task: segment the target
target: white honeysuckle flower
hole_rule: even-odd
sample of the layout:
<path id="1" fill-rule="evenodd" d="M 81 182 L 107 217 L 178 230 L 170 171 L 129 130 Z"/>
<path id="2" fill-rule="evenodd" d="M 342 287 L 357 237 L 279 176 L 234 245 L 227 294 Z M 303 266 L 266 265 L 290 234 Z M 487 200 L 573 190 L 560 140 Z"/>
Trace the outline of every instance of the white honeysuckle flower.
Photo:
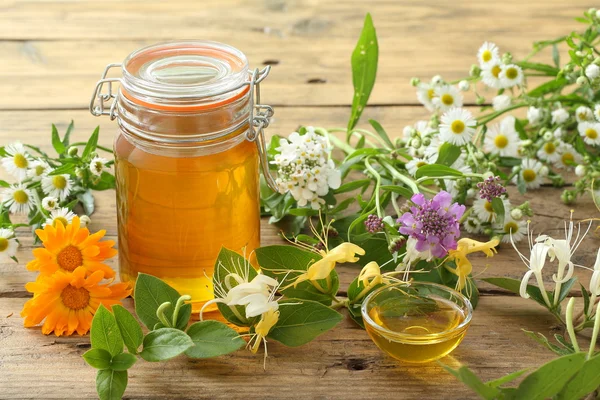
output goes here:
<path id="1" fill-rule="evenodd" d="M 600 144 L 600 122 L 580 122 L 577 128 L 585 143 L 595 146 Z"/>
<path id="2" fill-rule="evenodd" d="M 544 287 L 542 273 L 546 260 L 549 247 L 542 243 L 535 243 L 530 250 L 530 256 L 528 259 L 519 251 L 513 242 L 513 246 L 526 266 L 529 270 L 523 276 L 520 287 L 520 296 L 526 299 L 530 297 L 527 290 L 528 283 L 532 275 L 536 277 L 540 290 L 548 307 L 552 306 L 551 305 Z"/>
<path id="3" fill-rule="evenodd" d="M 500 74 L 502 70 L 502 62 L 498 60 L 494 60 L 484 67 L 481 72 L 482 81 L 491 88 L 495 89 L 499 89 L 503 88 L 503 84 L 500 78 Z"/>
<path id="4" fill-rule="evenodd" d="M 565 143 L 564 142 L 559 145 L 558 150 L 559 158 L 553 164 L 558 168 L 572 168 L 576 166 L 578 168 L 583 166 L 579 165 L 583 160 L 583 158 L 576 150 L 571 144 Z"/>
<path id="5" fill-rule="evenodd" d="M 496 111 L 501 111 L 507 108 L 511 105 L 511 97 L 507 95 L 499 95 L 494 97 L 492 101 L 493 109 Z"/>
<path id="6" fill-rule="evenodd" d="M 463 103 L 463 97 L 457 88 L 451 85 L 442 85 L 435 88 L 434 93 L 434 98 L 431 100 L 435 107 L 443 111 L 449 110 L 455 107 L 461 107 Z"/>
<path id="7" fill-rule="evenodd" d="M 431 84 L 420 83 L 417 87 L 417 98 L 421 104 L 423 104 L 428 111 L 434 111 L 435 109 L 434 105 L 432 101 L 435 96 L 434 88 Z"/>
<path id="8" fill-rule="evenodd" d="M 519 175 L 522 180 L 525 184 L 528 189 L 535 189 L 539 188 L 544 178 L 547 173 L 547 169 L 544 169 L 542 164 L 537 160 L 526 158 L 522 162 L 520 172 L 519 170 Z M 515 184 L 517 183 L 517 178 L 516 176 L 512 179 Z"/>
<path id="9" fill-rule="evenodd" d="M 501 66 L 501 72 L 499 73 L 499 77 L 501 81 L 502 87 L 508 88 L 519 85 L 518 86 L 522 85 L 524 76 L 521 67 L 514 64 L 510 64 Z"/>
<path id="10" fill-rule="evenodd" d="M 57 198 L 50 196 L 48 196 L 42 199 L 42 206 L 45 210 L 50 211 L 51 211 L 55 210 L 58 206 L 59 202 Z"/>
<path id="11" fill-rule="evenodd" d="M 100 157 L 94 157 L 91 161 L 89 167 L 89 168 L 93 175 L 99 176 L 101 175 L 108 161 L 107 159 Z"/>
<path id="12" fill-rule="evenodd" d="M 596 104 L 594 108 L 594 112 L 593 112 L 596 119 L 596 120 L 600 122 L 600 104 Z"/>
<path id="13" fill-rule="evenodd" d="M 41 183 L 42 189 L 45 194 L 59 199 L 60 201 L 64 201 L 69 195 L 71 191 L 73 183 L 70 178 L 69 174 L 60 174 L 56 175 L 48 175 L 43 177 Z"/>
<path id="14" fill-rule="evenodd" d="M 559 146 L 563 142 L 556 143 L 553 141 L 546 141 L 542 146 L 537 152 L 537 156 L 539 159 L 554 163 L 560 159 L 560 155 L 558 151 Z"/>
<path id="15" fill-rule="evenodd" d="M 562 108 L 559 108 L 551 112 L 552 119 L 552 123 L 559 124 L 561 124 L 567 121 L 569 117 L 569 113 L 566 109 Z"/>
<path id="16" fill-rule="evenodd" d="M 576 110 L 575 114 L 577 122 L 586 122 L 593 121 L 594 119 L 594 115 L 592 110 L 588 107 L 584 106 L 579 106 Z"/>
<path id="17" fill-rule="evenodd" d="M 527 118 L 530 124 L 534 125 L 538 123 L 541 120 L 542 116 L 542 109 L 531 106 L 529 106 L 527 114 Z"/>
<path id="18" fill-rule="evenodd" d="M 504 243 L 508 243 L 512 241 L 517 242 L 521 241 L 526 235 L 527 227 L 527 223 L 523 220 L 514 220 L 511 216 L 510 218 L 510 213 L 506 215 L 502 224 L 494 224 L 493 228 L 503 234 L 501 241 Z"/>
<path id="19" fill-rule="evenodd" d="M 22 143 L 16 142 L 6 146 L 5 149 L 6 156 L 2 157 L 2 164 L 9 174 L 15 177 L 19 182 L 27 177 L 27 172 L 32 160 L 30 156 L 26 151 Z"/>
<path id="20" fill-rule="evenodd" d="M 496 154 L 505 157 L 518 157 L 519 141 L 519 137 L 515 127 L 515 118 L 509 115 L 500 122 L 493 125 L 489 126 L 485 136 L 484 145 L 484 150 L 489 153 Z"/>
<path id="21" fill-rule="evenodd" d="M 595 64 L 591 64 L 586 67 L 585 72 L 586 76 L 591 80 L 593 80 L 599 77 L 600 75 L 600 67 Z"/>
<path id="22" fill-rule="evenodd" d="M 0 228 L 0 262 L 4 263 L 16 255 L 19 244 L 15 238 L 14 231 L 10 229 Z"/>
<path id="23" fill-rule="evenodd" d="M 51 211 L 49 218 L 46 219 L 45 224 L 50 225 L 56 227 L 59 222 L 65 226 L 71 223 L 73 219 L 76 215 L 66 207 L 64 207 Z"/>
<path id="24" fill-rule="evenodd" d="M 592 276 L 590 280 L 590 285 L 589 289 L 593 296 L 600 296 L 600 248 L 599 248 L 593 270 Z M 592 302 L 592 306 L 593 304 L 595 302 Z"/>
<path id="25" fill-rule="evenodd" d="M 30 162 L 29 168 L 27 172 L 27 176 L 32 179 L 33 182 L 41 181 L 44 176 L 49 172 L 51 168 L 50 168 L 49 164 L 42 160 L 38 160 Z"/>
<path id="26" fill-rule="evenodd" d="M 443 114 L 441 118 L 441 122 L 439 130 L 441 140 L 446 141 L 459 146 L 470 142 L 475 131 L 476 121 L 468 110 L 461 108 L 452 108 Z"/>
<path id="27" fill-rule="evenodd" d="M 15 214 L 27 214 L 30 210 L 34 208 L 34 200 L 32 191 L 23 184 L 16 184 L 4 189 L 2 198 L 3 206 L 9 209 L 10 213 Z"/>
<path id="28" fill-rule="evenodd" d="M 499 53 L 499 49 L 494 43 L 490 42 L 484 42 L 482 46 L 479 48 L 477 56 L 479 63 L 482 68 L 488 66 L 495 61 L 500 61 Z"/>

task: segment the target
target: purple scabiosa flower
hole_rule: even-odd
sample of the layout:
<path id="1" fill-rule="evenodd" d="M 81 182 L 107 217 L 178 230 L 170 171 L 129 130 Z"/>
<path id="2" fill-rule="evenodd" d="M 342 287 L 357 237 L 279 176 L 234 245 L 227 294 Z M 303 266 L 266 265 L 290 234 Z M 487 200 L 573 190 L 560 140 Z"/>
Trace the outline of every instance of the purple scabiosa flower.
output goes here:
<path id="1" fill-rule="evenodd" d="M 506 193 L 506 189 L 500 182 L 500 177 L 496 176 L 490 176 L 482 182 L 478 183 L 477 186 L 479 190 L 479 195 L 481 199 L 484 199 L 491 203 L 494 198 L 502 197 L 501 196 Z"/>
<path id="2" fill-rule="evenodd" d="M 370 214 L 367 218 L 364 223 L 367 231 L 372 234 L 382 231 L 384 227 L 384 224 L 383 219 L 374 214 Z"/>
<path id="3" fill-rule="evenodd" d="M 453 250 L 457 248 L 457 243 L 456 239 L 460 236 L 459 220 L 465 212 L 465 206 L 457 203 L 452 203 L 452 198 L 451 194 L 445 191 L 441 191 L 430 200 L 426 199 L 424 195 L 419 193 L 412 196 L 411 200 L 415 205 L 410 208 L 410 212 L 404 213 L 398 220 L 402 225 L 399 230 L 400 234 L 408 235 L 417 240 L 415 248 L 418 251 L 431 251 L 431 254 L 440 258 L 446 256 L 449 250 Z"/>

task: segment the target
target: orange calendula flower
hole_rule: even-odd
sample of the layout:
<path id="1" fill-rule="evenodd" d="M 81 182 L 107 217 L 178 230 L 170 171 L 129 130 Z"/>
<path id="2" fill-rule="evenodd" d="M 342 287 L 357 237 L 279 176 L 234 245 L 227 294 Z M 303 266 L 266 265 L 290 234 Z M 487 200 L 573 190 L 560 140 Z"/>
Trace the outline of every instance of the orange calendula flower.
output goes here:
<path id="1" fill-rule="evenodd" d="M 104 278 L 113 278 L 115 274 L 114 270 L 102 262 L 106 259 L 115 256 L 118 252 L 113 247 L 115 243 L 111 240 L 100 241 L 107 231 L 102 230 L 90 235 L 89 229 L 81 227 L 79 217 L 75 216 L 70 224 L 58 221 L 54 225 L 46 225 L 43 229 L 39 229 L 35 232 L 42 241 L 43 247 L 32 250 L 36 258 L 27 264 L 28 270 L 39 271 L 42 276 L 48 276 L 57 271 L 73 272 L 77 267 L 83 267 L 88 275 L 96 271 L 102 271 Z"/>
<path id="2" fill-rule="evenodd" d="M 131 294 L 131 287 L 128 283 L 106 284 L 100 284 L 104 277 L 103 271 L 98 270 L 86 277 L 87 272 L 84 267 L 78 267 L 72 272 L 60 270 L 50 276 L 39 276 L 37 281 L 28 283 L 25 288 L 30 292 L 34 293 L 34 297 L 26 302 L 21 313 L 25 327 L 33 327 L 44 321 L 42 328 L 42 333 L 47 334 L 54 332 L 56 336 L 70 335 L 76 332 L 80 335 L 86 334 L 90 329 L 93 316 L 100 304 L 108 308 L 115 304 L 120 304 L 122 299 Z"/>

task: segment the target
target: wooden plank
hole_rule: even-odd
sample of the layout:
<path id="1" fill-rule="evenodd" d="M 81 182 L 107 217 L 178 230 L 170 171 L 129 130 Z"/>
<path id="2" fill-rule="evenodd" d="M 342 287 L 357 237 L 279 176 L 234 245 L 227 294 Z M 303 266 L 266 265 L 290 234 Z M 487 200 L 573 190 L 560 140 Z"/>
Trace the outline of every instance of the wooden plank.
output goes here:
<path id="1" fill-rule="evenodd" d="M 265 399 L 298 398 L 307 399 L 390 398 L 414 399 L 461 398 L 478 398 L 435 363 L 414 366 L 400 363 L 380 352 L 362 330 L 346 318 L 340 325 L 309 344 L 298 348 L 287 348 L 273 341 L 269 342 L 269 357 L 264 371 L 261 354 L 254 355 L 244 350 L 230 355 L 208 360 L 188 360 L 183 357 L 159 364 L 141 361 L 131 369 L 126 398 L 159 398 L 164 399 L 187 398 L 228 399 L 232 398 Z M 0 398 L 29 398 L 62 399 L 66 397 L 95 398 L 94 370 L 86 365 L 81 356 L 89 347 L 89 337 L 58 337 L 42 335 L 39 329 L 23 329 L 19 314 L 24 300 L 1 298 L 0 303 Z M 552 353 L 535 343 L 521 332 L 521 328 L 542 332 L 548 337 L 557 332 L 551 328 L 554 324 L 552 317 L 533 302 L 514 297 L 484 296 L 464 341 L 454 353 L 441 361 L 456 368 L 459 363 L 466 364 L 485 380 L 494 379 L 519 369 L 538 366 L 554 357 Z M 125 302 L 131 310 L 131 300 Z"/>
<path id="2" fill-rule="evenodd" d="M 272 75 L 264 85 L 264 99 L 275 105 L 347 105 L 352 97 L 351 73 L 349 59 L 360 31 L 365 13 L 372 10 L 380 41 L 380 60 L 377 83 L 371 98 L 371 104 L 418 104 L 409 81 L 414 75 L 429 80 L 433 75 L 440 74 L 450 80 L 465 77 L 476 58 L 476 51 L 484 40 L 491 40 L 517 57 L 523 57 L 529 52 L 533 41 L 552 38 L 582 27 L 572 19 L 588 6 L 583 0 L 548 7 L 545 1 L 523 2 L 512 0 L 503 3 L 502 12 L 491 11 L 489 4 L 469 0 L 447 6 L 416 2 L 364 2 L 308 1 L 300 3 L 284 0 L 273 0 L 259 3 L 211 0 L 200 3 L 189 1 L 165 2 L 157 0 L 141 2 L 95 1 L 88 0 L 77 2 L 43 2 L 21 1 L 9 3 L 0 16 L 0 48 L 3 58 L 0 68 L 0 94 L 0 109 L 86 108 L 94 85 L 106 64 L 122 61 L 127 54 L 140 47 L 160 41 L 178 38 L 205 38 L 231 44 L 246 52 L 253 66 L 275 61 Z M 550 62 L 550 52 L 546 52 L 541 59 Z"/>

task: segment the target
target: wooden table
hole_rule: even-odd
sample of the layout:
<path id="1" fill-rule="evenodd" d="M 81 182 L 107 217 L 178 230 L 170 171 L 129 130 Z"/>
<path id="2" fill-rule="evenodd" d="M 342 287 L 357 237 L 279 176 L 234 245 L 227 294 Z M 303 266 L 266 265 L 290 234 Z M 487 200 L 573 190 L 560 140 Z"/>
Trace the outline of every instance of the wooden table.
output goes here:
<path id="1" fill-rule="evenodd" d="M 399 135 L 405 125 L 427 116 L 408 83 L 413 75 L 427 79 L 438 73 L 451 80 L 465 75 L 474 62 L 477 49 L 484 40 L 491 40 L 518 57 L 525 56 L 534 40 L 553 38 L 579 28 L 573 17 L 594 4 L 590 1 L 507 1 L 496 3 L 473 0 L 439 4 L 433 0 L 406 2 L 394 1 L 244 0 L 37 1 L 4 0 L 0 14 L 0 144 L 18 139 L 49 149 L 50 125 L 53 121 L 61 131 L 74 118 L 77 138 L 84 139 L 100 123 L 102 144 L 111 146 L 116 124 L 92 117 L 86 109 L 92 89 L 106 63 L 119 62 L 131 51 L 148 44 L 171 39 L 194 38 L 217 40 L 237 46 L 248 55 L 252 66 L 273 65 L 273 71 L 263 89 L 263 99 L 277 108 L 270 133 L 289 134 L 299 123 L 329 127 L 346 125 L 352 94 L 349 59 L 366 12 L 372 12 L 380 42 L 379 77 L 363 119 L 376 118 L 394 135 Z M 475 396 L 436 364 L 413 367 L 399 363 L 381 353 L 362 330 L 347 320 L 336 328 L 303 347 L 292 350 L 271 342 L 267 370 L 263 370 L 262 357 L 242 351 L 212 360 L 193 361 L 182 358 L 159 364 L 140 362 L 131 371 L 126 398 L 355 398 L 455 399 Z M 42 335 L 39 329 L 24 329 L 19 313 L 29 295 L 22 285 L 35 277 L 23 267 L 31 258 L 32 241 L 27 232 L 21 232 L 20 264 L 0 265 L 0 399 L 29 398 L 57 399 L 95 397 L 94 372 L 80 357 L 89 347 L 89 337 L 58 338 Z M 538 366 L 554 356 L 523 335 L 521 328 L 553 335 L 554 320 L 541 307 L 481 283 L 482 297 L 465 342 L 444 362 L 451 365 L 466 364 L 487 380 L 521 368 Z M 546 187 L 525 196 L 537 212 L 533 222 L 536 230 L 558 233 L 570 208 L 559 203 L 560 190 Z M 481 277 L 503 275 L 520 279 L 525 269 L 509 246 L 504 245 Z M 98 211 L 92 216 L 92 228 L 106 228 L 110 238 L 116 238 L 115 193 L 100 193 L 97 198 Z M 578 256 L 577 262 L 592 264 L 600 240 L 590 235 Z M 582 200 L 576 207 L 576 219 L 599 216 L 590 200 Z M 263 244 L 281 243 L 275 228 L 262 221 Z M 356 267 L 339 268 L 344 288 L 358 271 Z M 476 259 L 476 273 L 483 270 L 486 260 Z M 586 283 L 590 274 L 580 273 Z"/>

